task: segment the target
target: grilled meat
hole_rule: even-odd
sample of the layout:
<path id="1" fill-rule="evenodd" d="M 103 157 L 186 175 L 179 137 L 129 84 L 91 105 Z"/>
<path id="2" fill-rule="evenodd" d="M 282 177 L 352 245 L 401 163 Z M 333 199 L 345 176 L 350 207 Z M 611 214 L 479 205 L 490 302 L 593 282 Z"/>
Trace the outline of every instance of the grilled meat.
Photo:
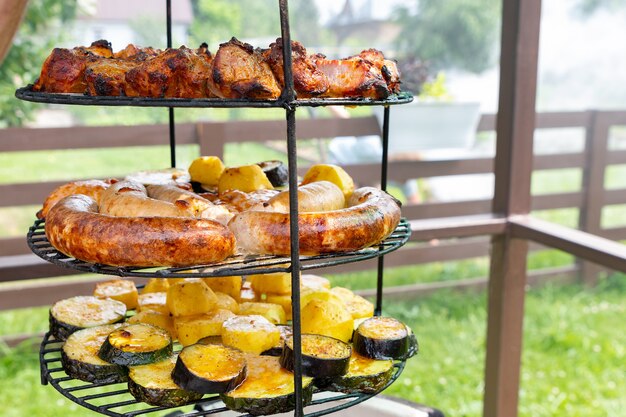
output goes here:
<path id="1" fill-rule="evenodd" d="M 395 61 L 386 59 L 381 51 L 374 49 L 369 49 L 364 51 L 352 58 L 361 58 L 370 63 L 380 72 L 388 87 L 391 93 L 398 93 L 400 90 L 400 74 Z"/>
<path id="2" fill-rule="evenodd" d="M 329 82 L 325 74 L 317 68 L 314 61 L 308 57 L 307 52 L 303 45 L 296 41 L 292 41 L 292 63 L 294 84 L 294 88 L 299 98 L 315 97 L 325 93 L 329 88 Z M 283 50 L 282 43 L 282 39 L 278 38 L 275 42 L 271 44 L 269 49 L 263 51 L 263 56 L 270 66 L 281 87 L 284 87 Z"/>
<path id="3" fill-rule="evenodd" d="M 331 60 L 320 54 L 315 54 L 313 58 L 316 65 L 328 78 L 330 85 L 328 91 L 322 96 L 327 97 L 360 97 L 376 99 L 383 99 L 388 97 L 390 93 L 389 89 L 380 71 L 370 62 L 358 56 L 348 58 L 339 60 Z"/>
<path id="4" fill-rule="evenodd" d="M 162 50 L 149 47 L 145 47 L 141 48 L 136 46 L 132 44 L 128 44 L 125 48 L 115 53 L 114 54 L 114 58 L 121 59 L 121 60 L 144 61 L 149 58 L 157 55 L 163 52 Z"/>
<path id="5" fill-rule="evenodd" d="M 151 97 L 196 98 L 203 98 L 209 96 L 207 88 L 207 76 L 210 70 L 211 56 L 204 44 L 196 51 L 183 47 L 176 49 L 168 49 L 157 55 L 146 60 L 126 73 L 125 79 L 126 83 L 126 95 L 130 96 Z"/>
<path id="6" fill-rule="evenodd" d="M 111 58 L 113 59 L 102 59 L 88 63 L 84 75 L 88 95 L 97 96 L 124 96 L 126 83 L 125 78 L 127 72 L 140 64 L 137 62 Z"/>
<path id="7" fill-rule="evenodd" d="M 232 38 L 229 42 L 221 44 L 212 62 L 208 85 L 211 91 L 218 97 L 225 98 L 274 99 L 279 97 L 281 90 L 275 77 L 269 65 L 264 59 L 262 53 L 251 46 L 236 39 Z"/>
<path id="8" fill-rule="evenodd" d="M 71 49 L 59 48 L 55 48 L 47 58 L 44 63 L 39 77 L 36 81 L 33 87 L 33 91 L 57 92 L 68 93 L 84 93 L 86 88 L 84 77 L 87 64 L 95 62 L 103 58 L 107 58 L 112 56 L 111 44 L 104 40 L 100 40 L 92 43 L 90 47 L 78 47 Z"/>

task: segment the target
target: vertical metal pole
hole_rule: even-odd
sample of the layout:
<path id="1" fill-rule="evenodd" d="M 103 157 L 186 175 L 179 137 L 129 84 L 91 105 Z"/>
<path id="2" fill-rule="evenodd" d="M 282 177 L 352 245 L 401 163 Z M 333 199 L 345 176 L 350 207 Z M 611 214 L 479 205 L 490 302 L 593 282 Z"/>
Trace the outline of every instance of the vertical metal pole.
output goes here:
<path id="1" fill-rule="evenodd" d="M 500 64 L 500 90 L 497 120 L 497 139 L 494 169 L 496 176 L 493 205 L 493 211 L 508 217 L 515 215 L 527 215 L 531 207 L 530 187 L 533 161 L 533 141 L 535 121 L 535 108 L 541 0 L 504 0 L 502 12 L 502 30 Z M 495 236 L 492 241 L 490 277 L 489 281 L 484 404 L 483 417 L 516 417 L 518 413 L 526 274 L 527 241 L 513 238 L 508 227 L 503 235 Z"/>
<path id="2" fill-rule="evenodd" d="M 389 125 L 390 107 L 385 105 L 384 109 L 384 113 L 382 131 L 382 150 L 381 173 L 381 189 L 385 191 L 387 190 L 388 160 Z M 382 312 L 383 290 L 384 262 L 384 256 L 380 256 L 378 259 L 377 270 L 377 282 L 375 315 L 380 316 Z"/>
<path id="3" fill-rule="evenodd" d="M 169 133 L 170 155 L 170 164 L 173 169 L 176 165 L 176 149 L 175 126 L 175 118 L 174 109 L 170 107 L 168 110 L 169 118 Z M 171 0 L 166 0 L 166 15 L 167 37 L 167 48 L 172 48 L 172 29 L 171 6 Z"/>
<path id="4" fill-rule="evenodd" d="M 300 417 L 304 415 L 303 405 L 302 384 L 301 322 L 300 299 L 300 269 L 299 246 L 298 207 L 298 194 L 296 130 L 295 109 L 293 102 L 295 98 L 292 64 L 292 58 L 288 6 L 288 0 L 279 0 L 281 31 L 283 51 L 283 65 L 285 85 L 281 98 L 286 109 L 289 176 L 289 203 L 291 247 L 290 245 L 291 259 L 292 308 L 293 347 L 295 359 L 294 368 L 295 407 L 294 416 Z"/>

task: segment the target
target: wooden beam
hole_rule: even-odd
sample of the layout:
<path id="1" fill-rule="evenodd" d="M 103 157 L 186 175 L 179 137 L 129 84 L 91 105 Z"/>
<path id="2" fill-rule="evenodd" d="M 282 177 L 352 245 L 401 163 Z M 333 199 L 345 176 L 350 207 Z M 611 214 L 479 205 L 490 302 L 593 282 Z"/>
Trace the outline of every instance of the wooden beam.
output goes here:
<path id="1" fill-rule="evenodd" d="M 495 178 L 493 212 L 508 218 L 512 215 L 529 213 L 532 200 L 530 190 L 533 162 L 533 142 L 536 119 L 535 109 L 541 4 L 541 0 L 504 0 L 502 10 L 502 23 L 500 53 L 500 73 L 499 104 L 497 120 L 496 151 L 494 166 Z M 483 406 L 483 417 L 516 417 L 518 412 L 519 389 L 526 276 L 526 259 L 529 245 L 526 241 L 512 237 L 507 226 L 504 234 L 493 236 L 489 284 L 484 401 Z"/>

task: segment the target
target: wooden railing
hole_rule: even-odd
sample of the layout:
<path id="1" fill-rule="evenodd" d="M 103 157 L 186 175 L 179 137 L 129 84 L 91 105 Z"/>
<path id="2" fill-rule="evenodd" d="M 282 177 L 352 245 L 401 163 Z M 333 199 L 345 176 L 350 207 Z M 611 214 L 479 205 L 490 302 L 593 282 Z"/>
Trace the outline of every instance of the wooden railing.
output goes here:
<path id="1" fill-rule="evenodd" d="M 579 152 L 535 156 L 534 170 L 580 169 L 584 172 L 580 190 L 533 196 L 533 210 L 579 208 L 578 225 L 580 229 L 615 240 L 626 239 L 626 227 L 602 228 L 602 209 L 607 205 L 626 204 L 626 190 L 607 190 L 604 186 L 604 175 L 608 165 L 626 164 L 626 150 L 608 151 L 609 130 L 614 125 L 626 125 L 626 112 L 585 111 L 585 112 L 538 113 L 536 129 L 580 128 L 585 130 L 585 148 Z M 42 305 L 67 296 L 89 292 L 94 280 L 107 278 L 101 277 L 34 283 L 30 279 L 70 275 L 74 272 L 45 262 L 30 253 L 23 236 L 0 239 L 0 282 L 13 282 L 10 286 L 0 287 L 0 309 L 6 309 Z M 0 152 L 164 145 L 168 143 L 168 126 L 150 125 L 130 127 L 85 127 L 42 129 L 0 129 Z M 235 142 L 261 142 L 284 139 L 285 121 L 239 121 L 186 124 L 177 125 L 177 144 L 199 144 L 201 154 L 223 155 L 225 144 Z M 384 264 L 389 267 L 487 256 L 489 247 L 489 236 L 433 243 L 425 236 L 415 232 L 412 237 L 413 244 L 387 256 Z M 493 158 L 430 160 L 390 160 L 389 178 L 398 181 L 439 176 L 493 173 Z M 297 138 L 305 139 L 380 134 L 380 128 L 375 116 L 349 119 L 302 120 L 298 122 Z M 475 216 L 491 212 L 491 199 L 448 202 L 427 202 L 403 207 L 403 215 L 413 221 L 442 217 Z M 0 207 L 40 204 L 51 190 L 66 181 L 0 185 Z M 591 284 L 600 270 L 596 266 L 582 262 L 575 265 L 531 272 L 531 282 L 552 279 L 573 280 L 582 277 Z M 486 285 L 486 277 L 456 282 L 425 284 L 385 290 L 387 296 L 398 296 L 452 286 L 457 288 L 480 287 Z M 348 172 L 362 185 L 376 183 L 380 177 L 380 164 L 349 165 Z M 375 268 L 373 261 L 332 268 L 334 273 Z M 492 115 L 483 115 L 478 126 L 478 132 L 493 131 L 496 118 Z"/>

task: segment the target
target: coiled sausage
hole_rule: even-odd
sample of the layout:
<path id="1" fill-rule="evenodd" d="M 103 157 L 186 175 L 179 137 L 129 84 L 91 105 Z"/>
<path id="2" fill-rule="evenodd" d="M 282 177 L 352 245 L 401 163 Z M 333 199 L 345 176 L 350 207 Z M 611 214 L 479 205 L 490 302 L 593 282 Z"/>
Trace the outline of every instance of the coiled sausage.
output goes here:
<path id="1" fill-rule="evenodd" d="M 166 266 L 187 266 L 207 264 L 220 261 L 233 254 L 235 245 L 233 233 L 226 227 L 212 220 L 176 217 L 115 217 L 98 213 L 98 206 L 95 200 L 90 197 L 78 194 L 65 197 L 50 209 L 46 217 L 45 230 L 47 238 L 54 247 L 66 255 L 88 262 L 119 266 L 138 266 L 143 267 Z"/>
<path id="2" fill-rule="evenodd" d="M 394 231 L 400 220 L 400 202 L 385 192 L 372 187 L 364 187 L 356 190 L 348 201 L 348 207 L 343 209 L 321 212 L 300 213 L 298 222 L 299 226 L 299 247 L 302 254 L 308 255 L 333 252 L 343 252 L 361 249 L 380 242 Z M 228 225 L 235 235 L 237 242 L 237 250 L 246 253 L 288 255 L 290 251 L 289 215 L 285 213 L 250 210 L 237 214 Z"/>

